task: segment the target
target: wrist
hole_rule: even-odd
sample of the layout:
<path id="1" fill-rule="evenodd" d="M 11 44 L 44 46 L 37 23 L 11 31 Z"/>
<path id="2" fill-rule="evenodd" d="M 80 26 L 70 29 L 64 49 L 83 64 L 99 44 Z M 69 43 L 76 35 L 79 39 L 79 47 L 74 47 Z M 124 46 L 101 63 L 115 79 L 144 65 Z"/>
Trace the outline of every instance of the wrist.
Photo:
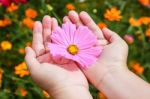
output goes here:
<path id="1" fill-rule="evenodd" d="M 121 77 L 121 75 L 125 75 L 124 76 L 130 72 L 130 71 L 127 66 L 126 64 L 119 64 L 121 65 L 117 65 L 111 66 L 113 65 L 109 66 L 108 65 L 109 69 L 107 69 L 105 73 L 103 75 L 96 87 L 100 90 L 101 90 L 101 86 L 105 86 L 106 82 L 108 82 L 109 84 L 110 80 L 110 79 L 114 79 L 118 76 Z"/>
<path id="2" fill-rule="evenodd" d="M 89 91 L 88 88 L 87 88 L 83 86 L 67 86 L 65 87 L 64 87 L 52 92 L 53 91 L 49 91 L 49 93 L 52 97 L 54 99 L 92 99 L 92 96 L 91 96 Z"/>
<path id="3" fill-rule="evenodd" d="M 102 91 L 107 97 L 109 99 L 109 98 L 116 99 L 135 99 L 139 98 L 140 99 L 144 97 L 150 97 L 149 94 L 150 90 L 149 89 L 149 84 L 147 83 L 145 83 L 145 81 L 141 79 L 136 75 L 129 70 L 127 69 L 122 69 L 120 70 L 112 71 L 110 72 L 106 75 L 105 76 L 102 80 L 98 87 L 98 89 Z M 139 89 L 145 91 L 139 91 Z M 133 93 L 134 91 L 134 95 Z"/>
<path id="4" fill-rule="evenodd" d="M 120 99 L 121 96 L 119 95 L 121 95 L 126 92 L 124 91 L 127 86 L 125 85 L 129 82 L 126 82 L 130 76 L 131 72 L 128 68 L 124 69 L 120 69 L 120 68 L 118 69 L 113 69 L 106 74 L 101 81 L 97 87 L 97 88 L 103 92 L 107 97 L 108 98 L 113 98 L 110 96 L 114 96 L 115 98 L 116 99 Z"/>

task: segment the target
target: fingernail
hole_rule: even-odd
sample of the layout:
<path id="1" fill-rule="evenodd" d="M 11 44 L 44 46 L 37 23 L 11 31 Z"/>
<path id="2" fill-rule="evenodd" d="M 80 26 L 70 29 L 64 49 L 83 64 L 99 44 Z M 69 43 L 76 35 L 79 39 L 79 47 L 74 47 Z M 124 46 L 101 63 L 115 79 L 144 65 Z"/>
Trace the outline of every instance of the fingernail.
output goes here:
<path id="1" fill-rule="evenodd" d="M 49 15 L 45 15 L 44 18 L 50 18 L 50 16 Z"/>
<path id="2" fill-rule="evenodd" d="M 40 21 L 36 21 L 35 24 L 40 24 L 41 22 Z"/>
<path id="3" fill-rule="evenodd" d="M 100 30 L 104 31 L 107 31 L 108 30 L 107 27 L 105 27 Z"/>
<path id="4" fill-rule="evenodd" d="M 81 11 L 80 14 L 87 14 L 87 12 L 85 11 Z"/>
<path id="5" fill-rule="evenodd" d="M 68 14 L 72 14 L 77 13 L 73 10 L 68 12 L 70 13 Z"/>
<path id="6" fill-rule="evenodd" d="M 36 33 L 42 32 L 42 25 L 40 21 L 36 21 L 34 24 L 33 32 L 34 31 Z"/>

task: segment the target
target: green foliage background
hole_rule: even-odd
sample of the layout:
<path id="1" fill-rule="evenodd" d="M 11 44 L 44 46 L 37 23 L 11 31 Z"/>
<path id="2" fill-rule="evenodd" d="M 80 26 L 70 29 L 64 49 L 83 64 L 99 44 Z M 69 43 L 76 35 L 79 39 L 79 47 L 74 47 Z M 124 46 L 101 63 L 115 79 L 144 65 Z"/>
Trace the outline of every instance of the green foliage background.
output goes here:
<path id="1" fill-rule="evenodd" d="M 83 10 L 88 12 L 95 21 L 96 23 L 101 22 L 105 22 L 109 28 L 116 32 L 121 36 L 123 37 L 125 34 L 129 34 L 133 35 L 134 39 L 135 40 L 133 44 L 129 45 L 129 53 L 128 64 L 132 61 L 138 61 L 144 68 L 144 73 L 139 76 L 148 82 L 150 82 L 150 39 L 144 35 L 145 31 L 148 27 L 146 26 L 134 27 L 130 26 L 129 22 L 128 21 L 130 17 L 138 18 L 142 16 L 150 16 L 150 9 L 141 5 L 138 1 L 139 0 L 84 0 L 84 2 L 80 2 L 83 0 L 29 0 L 29 1 L 26 5 L 19 4 L 19 9 L 16 11 L 12 13 L 7 13 L 5 8 L 1 6 L 0 7 L 0 19 L 4 19 L 2 18 L 6 16 L 8 17 L 12 20 L 13 24 L 4 28 L 0 28 L 0 42 L 6 40 L 10 41 L 13 45 L 13 48 L 9 51 L 0 51 L 0 66 L 4 71 L 2 83 L 2 87 L 0 89 L 0 99 L 43 99 L 45 98 L 43 94 L 41 89 L 37 87 L 33 81 L 32 81 L 30 77 L 25 77 L 21 78 L 14 74 L 14 66 L 15 66 L 23 61 L 24 61 L 24 55 L 18 53 L 18 49 L 23 47 L 24 48 L 25 47 L 27 42 L 31 41 L 32 37 L 32 31 L 26 27 L 21 24 L 23 19 L 24 17 L 25 19 L 25 11 L 27 8 L 31 8 L 35 9 L 38 13 L 38 17 L 34 20 L 40 20 L 42 19 L 44 15 L 49 15 L 57 18 L 60 24 L 62 23 L 62 19 L 66 14 L 67 16 L 68 11 L 65 7 L 67 3 L 72 3 L 75 7 L 77 12 L 79 12 Z M 111 22 L 105 19 L 103 15 L 108 8 L 114 7 L 114 6 L 121 10 L 121 14 L 123 17 L 121 21 L 117 22 Z M 26 97 L 22 97 L 22 96 L 18 94 L 18 95 L 14 94 L 14 93 L 18 87 L 22 87 L 26 89 L 28 93 Z M 97 93 L 99 92 L 94 88 L 91 85 L 90 90 L 94 98 L 94 99 L 98 99 Z M 142 36 L 142 40 L 138 40 L 137 36 L 134 34 L 139 30 Z M 97 10 L 97 13 L 94 13 L 93 10 Z"/>

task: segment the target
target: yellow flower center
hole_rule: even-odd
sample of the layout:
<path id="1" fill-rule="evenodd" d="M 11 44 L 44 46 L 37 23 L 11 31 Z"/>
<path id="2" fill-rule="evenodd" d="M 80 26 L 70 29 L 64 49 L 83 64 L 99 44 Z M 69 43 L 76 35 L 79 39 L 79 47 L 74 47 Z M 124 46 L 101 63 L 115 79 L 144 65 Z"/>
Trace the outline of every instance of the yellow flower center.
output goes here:
<path id="1" fill-rule="evenodd" d="M 69 48 L 68 46 L 67 50 L 70 54 L 74 55 L 78 53 L 78 47 L 75 45 L 69 45 Z"/>

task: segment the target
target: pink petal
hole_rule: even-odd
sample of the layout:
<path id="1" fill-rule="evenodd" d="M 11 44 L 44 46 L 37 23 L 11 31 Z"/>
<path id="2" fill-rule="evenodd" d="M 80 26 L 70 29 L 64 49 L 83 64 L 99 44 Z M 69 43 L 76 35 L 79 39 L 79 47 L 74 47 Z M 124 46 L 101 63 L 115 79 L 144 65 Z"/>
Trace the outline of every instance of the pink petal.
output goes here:
<path id="1" fill-rule="evenodd" d="M 99 56 L 101 53 L 103 49 L 103 47 L 98 46 L 96 47 L 92 47 L 87 49 L 81 50 L 80 49 L 79 54 L 82 53 L 88 54 L 96 57 L 100 57 Z"/>
<path id="2" fill-rule="evenodd" d="M 96 36 L 92 33 L 92 31 L 88 29 L 88 28 L 84 26 L 80 26 L 77 30 L 74 37 L 74 43 L 77 44 L 80 49 L 84 49 L 89 48 L 95 45 L 96 45 L 97 40 Z"/>
<path id="3" fill-rule="evenodd" d="M 48 45 L 48 49 L 49 48 L 52 55 L 52 56 L 56 56 L 61 54 L 63 56 L 67 53 L 66 50 L 67 49 L 63 46 L 55 44 L 49 43 Z"/>
<path id="4" fill-rule="evenodd" d="M 91 65 L 96 62 L 97 59 L 98 58 L 91 55 L 89 55 L 85 53 L 81 53 L 81 54 L 76 55 L 73 60 L 74 60 L 79 63 L 82 67 L 86 67 L 87 68 Z"/>
<path id="5" fill-rule="evenodd" d="M 65 34 L 64 30 L 59 27 L 57 27 L 52 33 L 51 38 L 53 43 L 55 43 L 59 45 L 64 45 L 68 46 L 69 42 L 69 41 L 65 35 Z"/>
<path id="6" fill-rule="evenodd" d="M 58 45 L 56 44 L 50 43 L 48 46 L 50 50 L 50 52 L 54 58 L 55 57 L 61 56 L 68 59 L 73 59 L 73 55 L 69 54 L 66 49 L 68 49 L 64 46 Z"/>
<path id="7" fill-rule="evenodd" d="M 68 39 L 70 43 L 70 44 L 74 42 L 73 41 L 76 29 L 76 25 L 75 25 L 70 22 L 68 22 L 62 25 L 62 29 L 63 29 L 66 35 L 65 35 Z"/>
<path id="8" fill-rule="evenodd" d="M 102 51 L 102 47 L 93 47 L 88 49 L 82 50 L 80 50 L 80 51 L 77 55 L 73 57 L 73 61 L 74 60 L 79 63 L 82 67 L 88 67 L 94 63 L 97 59 L 101 53 Z"/>

